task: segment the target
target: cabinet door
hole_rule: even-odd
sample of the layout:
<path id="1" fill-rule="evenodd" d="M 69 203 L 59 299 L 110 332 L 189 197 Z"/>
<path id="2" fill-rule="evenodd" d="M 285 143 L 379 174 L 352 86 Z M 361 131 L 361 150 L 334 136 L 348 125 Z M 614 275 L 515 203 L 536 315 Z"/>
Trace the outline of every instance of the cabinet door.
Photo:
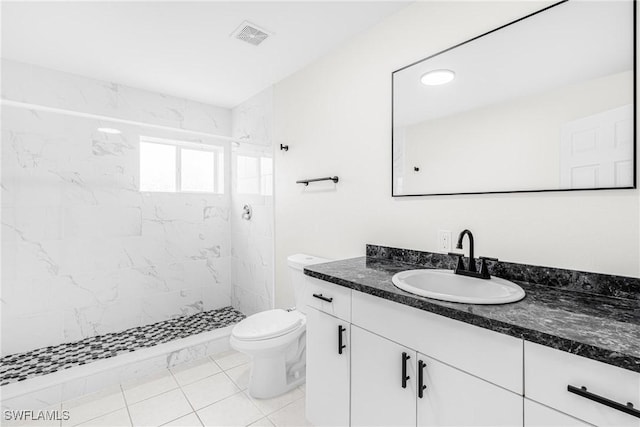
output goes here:
<path id="1" fill-rule="evenodd" d="M 350 324 L 313 308 L 307 307 L 307 352 L 306 418 L 315 426 L 347 426 L 349 422 L 349 371 L 351 344 L 350 339 Z M 343 347 L 339 348 L 341 343 Z"/>
<path id="2" fill-rule="evenodd" d="M 418 361 L 422 360 L 426 364 L 422 369 L 423 383 L 426 387 L 423 391 L 423 397 L 417 400 L 417 426 L 522 426 L 523 420 L 523 397 L 514 393 L 423 355 L 418 352 Z"/>
<path id="3" fill-rule="evenodd" d="M 527 399 L 524 399 L 524 427 L 588 427 L 592 424 L 588 424 L 568 415 Z"/>
<path id="4" fill-rule="evenodd" d="M 416 363 L 416 352 L 372 333 L 352 325 L 351 334 L 352 349 L 351 354 L 351 426 L 415 426 L 416 421 L 415 367 Z M 408 379 L 403 383 L 403 370 Z"/>

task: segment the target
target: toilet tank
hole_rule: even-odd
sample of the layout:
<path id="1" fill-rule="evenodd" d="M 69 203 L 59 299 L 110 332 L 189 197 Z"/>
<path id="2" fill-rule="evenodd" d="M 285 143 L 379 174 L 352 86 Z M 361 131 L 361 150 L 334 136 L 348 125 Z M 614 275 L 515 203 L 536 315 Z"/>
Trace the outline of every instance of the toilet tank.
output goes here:
<path id="1" fill-rule="evenodd" d="M 293 287 L 296 307 L 297 310 L 306 313 L 306 308 L 304 302 L 304 298 L 306 285 L 305 276 L 303 271 L 304 267 L 315 264 L 329 262 L 332 260 L 305 254 L 295 254 L 288 257 L 288 263 L 290 275 L 290 282 Z"/>

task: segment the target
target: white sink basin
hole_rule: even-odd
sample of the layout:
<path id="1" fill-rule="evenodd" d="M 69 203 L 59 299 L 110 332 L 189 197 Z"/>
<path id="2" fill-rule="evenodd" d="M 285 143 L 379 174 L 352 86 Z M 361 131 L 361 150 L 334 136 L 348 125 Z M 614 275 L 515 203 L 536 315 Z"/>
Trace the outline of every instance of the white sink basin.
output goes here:
<path id="1" fill-rule="evenodd" d="M 392 281 L 395 286 L 410 293 L 430 298 L 447 301 L 474 304 L 503 304 L 521 300 L 525 295 L 524 290 L 516 284 L 507 280 L 495 277 L 488 279 L 482 279 L 454 274 L 453 270 L 427 269 L 403 271 L 392 276 Z"/>

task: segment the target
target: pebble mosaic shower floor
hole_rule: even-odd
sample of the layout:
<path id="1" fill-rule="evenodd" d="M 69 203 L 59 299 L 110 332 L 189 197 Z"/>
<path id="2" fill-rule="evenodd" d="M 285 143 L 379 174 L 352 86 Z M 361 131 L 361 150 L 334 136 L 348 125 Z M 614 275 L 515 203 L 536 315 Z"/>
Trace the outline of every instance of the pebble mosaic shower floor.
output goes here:
<path id="1" fill-rule="evenodd" d="M 204 332 L 235 324 L 246 317 L 242 313 L 231 307 L 226 307 L 221 309 L 213 310 L 133 328 L 118 332 L 87 338 L 76 342 L 63 344 L 36 349 L 28 352 L 10 355 L 0 358 L 0 386 L 55 372 L 64 369 L 86 364 L 96 360 L 109 358 L 119 354 L 126 353 Z"/>

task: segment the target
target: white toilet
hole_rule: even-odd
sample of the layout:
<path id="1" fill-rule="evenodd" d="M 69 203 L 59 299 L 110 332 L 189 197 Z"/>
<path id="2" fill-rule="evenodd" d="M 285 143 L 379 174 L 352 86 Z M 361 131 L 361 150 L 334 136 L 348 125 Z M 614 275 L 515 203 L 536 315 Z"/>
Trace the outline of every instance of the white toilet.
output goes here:
<path id="1" fill-rule="evenodd" d="M 237 324 L 232 331 L 230 341 L 231 347 L 252 357 L 253 362 L 248 389 L 250 396 L 257 398 L 271 398 L 284 393 L 305 382 L 305 372 L 306 324 L 304 294 L 304 278 L 303 267 L 310 265 L 331 261 L 330 260 L 303 254 L 296 254 L 288 257 L 291 281 L 294 289 L 296 308 L 289 311 L 280 309 L 269 310 L 251 315 Z"/>

